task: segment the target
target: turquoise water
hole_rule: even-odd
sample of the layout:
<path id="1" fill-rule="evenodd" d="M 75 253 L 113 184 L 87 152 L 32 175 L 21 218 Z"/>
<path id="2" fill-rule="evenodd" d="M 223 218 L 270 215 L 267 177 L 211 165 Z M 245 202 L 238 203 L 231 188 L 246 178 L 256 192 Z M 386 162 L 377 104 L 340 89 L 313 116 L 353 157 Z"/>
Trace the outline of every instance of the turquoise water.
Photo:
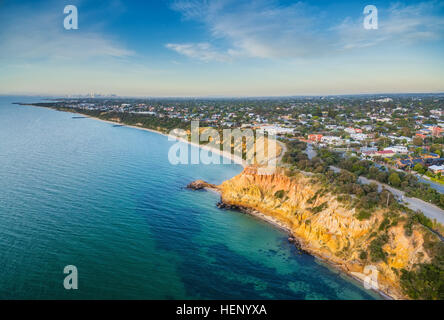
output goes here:
<path id="1" fill-rule="evenodd" d="M 287 242 L 286 234 L 255 218 L 237 212 L 220 210 L 215 206 L 219 196 L 210 192 L 195 192 L 184 189 L 184 185 L 197 178 L 217 184 L 239 173 L 242 169 L 236 165 L 171 165 L 167 158 L 169 147 L 175 142 L 169 142 L 166 137 L 153 133 L 125 127 L 114 127 L 110 124 L 90 119 L 74 119 L 72 114 L 34 107 L 11 105 L 12 101 L 36 101 L 36 98 L 0 97 L 0 299 L 11 299 L 216 299 L 374 299 L 373 294 L 315 261 L 313 257 L 300 253 Z M 67 265 L 76 265 L 79 275 L 79 289 L 67 291 L 63 286 L 63 268 Z"/>

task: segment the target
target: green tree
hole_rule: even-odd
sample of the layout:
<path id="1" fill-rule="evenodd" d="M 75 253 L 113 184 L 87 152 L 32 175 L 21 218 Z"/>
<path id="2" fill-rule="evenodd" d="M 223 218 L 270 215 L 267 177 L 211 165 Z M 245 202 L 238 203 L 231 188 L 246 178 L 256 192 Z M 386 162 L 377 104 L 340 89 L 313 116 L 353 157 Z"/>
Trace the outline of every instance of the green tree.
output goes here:
<path id="1" fill-rule="evenodd" d="M 423 141 L 421 137 L 415 136 L 413 139 L 413 141 L 414 145 L 419 146 L 421 146 L 423 143 Z"/>
<path id="2" fill-rule="evenodd" d="M 419 147 L 415 149 L 415 154 L 417 155 L 421 155 L 423 153 L 423 149 Z"/>
<path id="3" fill-rule="evenodd" d="M 396 172 L 393 172 L 389 177 L 389 183 L 394 186 L 397 187 L 399 187 L 401 183 L 401 180 L 399 176 Z"/>
<path id="4" fill-rule="evenodd" d="M 419 173 L 423 173 L 424 167 L 423 168 L 422 164 L 418 163 L 414 166 L 413 170 Z"/>

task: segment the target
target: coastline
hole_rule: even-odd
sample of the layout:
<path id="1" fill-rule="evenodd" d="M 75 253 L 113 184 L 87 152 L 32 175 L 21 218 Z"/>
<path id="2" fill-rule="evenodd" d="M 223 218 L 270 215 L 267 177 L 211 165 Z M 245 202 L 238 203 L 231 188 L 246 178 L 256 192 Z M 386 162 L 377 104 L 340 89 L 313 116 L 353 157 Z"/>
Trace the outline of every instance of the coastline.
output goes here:
<path id="1" fill-rule="evenodd" d="M 219 155 L 225 158 L 229 159 L 235 164 L 241 165 L 244 169 L 247 165 L 246 161 L 235 155 L 206 145 L 197 144 L 189 141 L 183 138 L 171 135 L 152 129 L 131 125 L 121 123 L 114 121 L 106 120 L 91 116 L 83 114 L 86 118 L 88 118 L 112 124 L 115 124 L 131 128 L 137 129 L 154 133 L 162 135 L 169 138 L 173 138 L 174 140 L 186 143 L 192 146 L 195 146 L 203 150 L 207 150 Z"/>
<path id="2" fill-rule="evenodd" d="M 292 244 L 299 250 L 315 258 L 317 262 L 330 269 L 338 272 L 339 276 L 345 277 L 349 281 L 357 282 L 358 285 L 363 286 L 365 285 L 365 279 L 366 275 L 362 273 L 362 279 L 348 269 L 345 265 L 337 263 L 327 257 L 312 249 L 305 241 L 294 235 L 290 227 L 283 222 L 275 218 L 261 212 L 256 209 L 240 205 L 233 205 L 223 202 L 222 197 L 221 200 L 217 205 L 220 209 L 227 210 L 234 210 L 261 220 L 284 232 L 288 235 L 288 241 Z M 222 193 L 218 186 L 208 184 L 202 181 L 197 181 L 189 184 L 187 187 L 193 190 L 197 190 L 204 189 L 204 190 L 217 193 L 221 196 Z M 387 293 L 379 289 L 368 289 L 385 300 L 398 300 L 400 299 Z"/>
<path id="3" fill-rule="evenodd" d="M 231 160 L 235 164 L 241 165 L 244 169 L 247 165 L 246 161 L 239 157 L 231 153 L 218 149 L 205 145 L 195 143 L 187 140 L 183 138 L 167 134 L 163 132 L 156 130 L 142 127 L 133 125 L 129 125 L 122 123 L 114 121 L 101 119 L 97 117 L 92 116 L 82 113 L 78 112 L 66 111 L 48 107 L 40 106 L 32 104 L 16 103 L 19 105 L 23 105 L 51 109 L 56 111 L 82 115 L 83 117 L 96 120 L 110 124 L 114 124 L 127 127 L 136 129 L 150 132 L 162 135 L 166 137 L 172 137 L 174 140 L 186 143 L 190 145 L 195 146 L 201 149 L 210 151 L 220 156 Z"/>
<path id="4" fill-rule="evenodd" d="M 287 233 L 289 237 L 289 242 L 296 246 L 301 251 L 315 258 L 319 263 L 328 268 L 330 268 L 338 272 L 340 276 L 347 277 L 349 281 L 356 281 L 359 285 L 364 286 L 366 274 L 361 278 L 355 275 L 343 265 L 336 263 L 321 255 L 317 252 L 313 250 L 301 239 L 297 237 L 292 233 L 291 228 L 284 223 L 257 210 L 247 207 L 226 205 L 228 206 L 221 208 L 235 210 L 247 214 L 266 222 Z M 391 296 L 387 293 L 378 289 L 368 289 L 370 290 L 378 295 L 385 300 L 400 300 L 395 297 Z M 207 189 L 208 190 L 213 190 L 221 194 L 219 190 Z"/>
<path id="5" fill-rule="evenodd" d="M 261 212 L 247 207 L 238 207 L 236 208 L 231 208 L 252 216 L 262 220 L 287 233 L 290 237 L 294 239 L 294 245 L 304 252 L 312 256 L 325 266 L 330 267 L 338 271 L 340 275 L 345 276 L 356 281 L 362 285 L 364 281 L 350 273 L 344 266 L 333 262 L 311 250 L 309 246 L 304 243 L 293 235 L 290 228 L 280 221 Z M 86 114 L 74 112 L 59 110 L 52 108 L 54 110 L 74 114 L 79 114 L 87 118 L 97 120 L 111 124 L 119 125 L 150 132 L 162 135 L 166 137 L 172 137 L 174 140 L 187 143 L 187 144 L 195 146 L 205 150 L 211 151 L 221 156 L 231 160 L 233 163 L 241 165 L 244 169 L 247 166 L 246 161 L 230 153 L 205 145 L 193 143 L 185 139 L 167 134 L 160 131 L 133 125 L 129 125 L 114 121 L 106 120 L 91 116 Z M 376 293 L 384 299 L 396 299 L 381 291 L 372 289 L 372 291 Z M 286 153 L 282 151 L 279 157 L 281 157 Z M 35 105 L 30 104 L 31 106 L 40 107 Z M 219 194 L 221 193 L 217 190 Z"/>

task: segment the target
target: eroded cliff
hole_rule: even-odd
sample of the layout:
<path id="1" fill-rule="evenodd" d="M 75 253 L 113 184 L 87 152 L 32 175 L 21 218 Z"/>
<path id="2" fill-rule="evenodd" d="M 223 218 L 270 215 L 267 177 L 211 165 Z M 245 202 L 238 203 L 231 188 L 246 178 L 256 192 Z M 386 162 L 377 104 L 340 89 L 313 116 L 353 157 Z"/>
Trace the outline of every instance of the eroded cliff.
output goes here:
<path id="1" fill-rule="evenodd" d="M 257 210 L 265 215 L 273 218 L 288 228 L 304 250 L 333 264 L 357 278 L 364 280 L 366 275 L 364 268 L 370 265 L 377 267 L 379 290 L 396 299 L 402 299 L 407 297 L 400 284 L 401 270 L 412 270 L 416 264 L 428 263 L 433 257 L 427 245 L 440 240 L 422 225 L 414 224 L 411 234 L 407 235 L 404 227 L 408 220 L 405 213 L 393 213 L 388 208 L 375 210 L 368 219 L 361 220 L 356 217 L 356 209 L 338 199 L 338 195 L 332 194 L 328 187 L 300 173 L 293 177 L 288 177 L 281 169 L 272 174 L 260 174 L 257 167 L 247 167 L 241 174 L 217 186 L 224 204 Z"/>

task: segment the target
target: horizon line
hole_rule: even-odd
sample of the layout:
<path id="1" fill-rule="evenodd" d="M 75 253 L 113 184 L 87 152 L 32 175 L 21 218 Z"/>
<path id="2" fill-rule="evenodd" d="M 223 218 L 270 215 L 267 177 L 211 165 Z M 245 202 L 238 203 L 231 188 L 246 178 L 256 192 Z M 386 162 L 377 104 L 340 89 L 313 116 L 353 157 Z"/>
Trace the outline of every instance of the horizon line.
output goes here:
<path id="1" fill-rule="evenodd" d="M 12 97 L 16 96 L 37 97 L 60 98 L 66 99 L 73 98 L 86 98 L 95 99 L 106 98 L 111 99 L 126 98 L 149 99 L 249 99 L 282 98 L 325 97 L 336 97 L 359 96 L 383 96 L 416 95 L 444 95 L 444 89 L 443 91 L 431 92 L 406 92 L 392 93 L 388 92 L 372 93 L 355 93 L 333 94 L 307 94 L 285 95 L 266 95 L 262 96 L 248 95 L 201 95 L 185 96 L 187 95 L 179 96 L 159 96 L 125 95 L 109 94 L 109 95 L 97 93 L 99 97 L 88 97 L 88 94 L 55 94 L 21 93 L 0 93 L 0 96 L 8 96 Z"/>

